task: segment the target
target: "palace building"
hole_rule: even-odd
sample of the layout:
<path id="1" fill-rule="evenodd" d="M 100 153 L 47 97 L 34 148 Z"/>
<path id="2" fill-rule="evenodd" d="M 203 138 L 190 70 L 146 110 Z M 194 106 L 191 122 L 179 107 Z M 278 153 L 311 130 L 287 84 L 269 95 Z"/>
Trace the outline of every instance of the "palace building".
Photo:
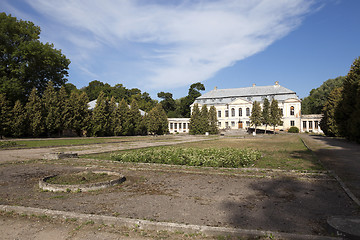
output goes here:
<path id="1" fill-rule="evenodd" d="M 253 102 L 258 101 L 262 107 L 264 99 L 267 98 L 270 102 L 274 99 L 278 101 L 278 105 L 281 110 L 283 117 L 282 116 L 283 126 L 276 126 L 276 130 L 280 130 L 287 131 L 290 127 L 295 126 L 302 132 L 314 132 L 318 133 L 322 132 L 319 126 L 321 115 L 313 115 L 301 116 L 301 101 L 295 92 L 279 85 L 279 82 L 275 82 L 275 84 L 270 86 L 256 86 L 254 83 L 252 87 L 225 89 L 215 89 L 200 96 L 195 101 L 191 106 L 192 109 L 195 103 L 201 108 L 204 104 L 209 107 L 216 106 L 219 129 L 247 129 L 251 127 L 250 118 Z M 179 132 L 188 132 L 188 124 L 189 119 L 181 119 L 181 128 L 179 129 L 179 124 L 180 119 L 170 118 L 169 121 L 169 129 L 170 133 Z M 266 126 L 260 126 L 259 129 L 264 129 Z M 269 131 L 272 128 L 268 126 Z"/>

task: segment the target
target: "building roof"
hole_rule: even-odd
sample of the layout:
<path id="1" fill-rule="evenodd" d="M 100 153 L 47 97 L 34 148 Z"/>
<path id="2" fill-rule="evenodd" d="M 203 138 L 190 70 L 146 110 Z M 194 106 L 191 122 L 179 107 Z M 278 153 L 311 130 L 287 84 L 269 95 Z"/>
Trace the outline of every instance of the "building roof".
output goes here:
<path id="1" fill-rule="evenodd" d="M 265 97 L 269 99 L 273 98 L 279 101 L 284 101 L 291 98 L 299 99 L 295 92 L 284 87 L 279 85 L 276 81 L 275 85 L 267 86 L 255 86 L 242 88 L 222 89 L 218 89 L 216 88 L 213 90 L 204 94 L 196 99 L 195 103 L 216 104 L 227 104 L 238 98 L 250 101 L 262 101 Z"/>

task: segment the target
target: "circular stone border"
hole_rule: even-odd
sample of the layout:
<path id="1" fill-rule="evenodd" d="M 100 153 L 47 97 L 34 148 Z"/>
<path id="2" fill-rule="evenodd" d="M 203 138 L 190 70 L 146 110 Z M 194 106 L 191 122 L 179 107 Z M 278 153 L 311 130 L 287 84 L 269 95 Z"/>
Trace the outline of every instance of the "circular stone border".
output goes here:
<path id="1" fill-rule="evenodd" d="M 52 184 L 45 182 L 49 179 L 58 175 L 53 175 L 45 177 L 39 180 L 39 187 L 43 190 L 55 192 L 85 192 L 97 190 L 102 189 L 119 184 L 125 181 L 127 179 L 121 174 L 116 172 L 108 171 L 83 171 L 86 172 L 91 172 L 97 174 L 107 173 L 109 175 L 119 176 L 116 179 L 103 182 L 92 183 L 86 184 L 64 185 L 58 184 Z"/>

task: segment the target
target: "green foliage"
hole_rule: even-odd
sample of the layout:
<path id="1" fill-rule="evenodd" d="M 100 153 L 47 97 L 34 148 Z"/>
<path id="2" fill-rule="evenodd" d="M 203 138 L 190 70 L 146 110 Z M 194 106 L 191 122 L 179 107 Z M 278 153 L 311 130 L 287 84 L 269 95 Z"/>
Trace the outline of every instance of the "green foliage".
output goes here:
<path id="1" fill-rule="evenodd" d="M 193 103 L 197 97 L 201 96 L 201 93 L 198 91 L 203 91 L 205 90 L 205 86 L 202 83 L 198 82 L 191 85 L 188 92 L 188 95 L 180 100 L 179 113 L 180 111 L 181 116 L 186 117 L 186 118 L 190 117 L 190 105 L 193 104 Z"/>
<path id="2" fill-rule="evenodd" d="M 164 134 L 168 132 L 168 122 L 166 114 L 161 104 L 159 104 L 151 110 L 148 114 L 146 120 L 147 124 L 147 128 L 148 132 L 153 133 L 151 134 L 156 134 L 160 135 Z"/>
<path id="3" fill-rule="evenodd" d="M 4 136 L 9 134 L 10 123 L 11 115 L 9 104 L 9 103 L 6 98 L 5 95 L 0 93 L 0 138 L 2 138 Z"/>
<path id="4" fill-rule="evenodd" d="M 231 167 L 235 168 L 248 166 L 261 157 L 261 155 L 259 151 L 248 149 L 220 148 L 221 149 L 211 148 L 200 149 L 196 148 L 160 147 L 162 148 L 153 148 L 137 150 L 111 155 L 111 159 L 123 162 L 132 162 L 155 163 L 183 165 L 194 166 L 217 167 Z"/>
<path id="5" fill-rule="evenodd" d="M 117 126 L 119 131 L 118 134 L 121 135 L 126 135 L 127 133 L 127 123 L 129 108 L 125 100 L 123 99 L 122 99 L 118 106 L 118 107 L 116 110 L 116 114 L 118 118 L 117 120 L 119 125 L 120 122 L 121 126 L 122 127 Z"/>
<path id="6" fill-rule="evenodd" d="M 125 135 L 135 135 L 140 134 L 142 129 L 140 124 L 142 121 L 142 117 L 137 103 L 134 99 L 130 104 L 130 108 L 127 114 L 127 118 L 125 121 L 124 127 L 124 131 Z"/>
<path id="7" fill-rule="evenodd" d="M 89 101 L 86 93 L 81 93 L 74 91 L 70 93 L 70 97 L 65 101 L 64 116 L 65 121 L 64 124 L 64 128 L 75 131 L 79 137 L 86 133 L 89 129 L 90 119 L 90 112 L 88 109 L 88 103 Z"/>
<path id="8" fill-rule="evenodd" d="M 274 130 L 274 134 L 276 126 L 283 124 L 283 122 L 281 120 L 282 117 L 281 110 L 278 106 L 278 104 L 277 100 L 273 99 L 271 102 L 270 107 L 270 125 L 273 126 Z"/>
<path id="9" fill-rule="evenodd" d="M 100 93 L 97 99 L 96 105 L 93 111 L 92 118 L 92 135 L 97 136 L 107 136 L 110 130 L 110 114 L 109 103 L 107 98 L 103 92 L 100 92 Z"/>
<path id="10" fill-rule="evenodd" d="M 338 106 L 336 110 L 336 119 L 339 129 L 340 135 L 346 137 L 347 139 L 356 141 L 360 142 L 360 56 L 353 63 L 349 72 L 345 78 L 343 86 L 342 94 L 342 98 L 339 102 Z"/>
<path id="11" fill-rule="evenodd" d="M 207 105 L 203 105 L 200 112 L 200 132 L 203 134 L 207 132 L 209 132 L 209 128 L 210 124 L 209 119 L 209 115 Z"/>
<path id="12" fill-rule="evenodd" d="M 324 106 L 331 91 L 335 88 L 341 87 L 344 81 L 345 77 L 340 76 L 334 79 L 329 79 L 322 84 L 319 88 L 313 89 L 310 91 L 310 95 L 302 100 L 302 114 L 319 114 L 321 113 Z"/>
<path id="13" fill-rule="evenodd" d="M 168 92 L 159 92 L 157 95 L 158 97 L 163 99 L 160 103 L 162 106 L 164 110 L 167 114 L 172 111 L 175 111 L 176 107 L 176 104 L 172 94 Z"/>
<path id="14" fill-rule="evenodd" d="M 26 112 L 27 117 L 29 125 L 29 134 L 35 137 L 37 137 L 43 134 L 45 130 L 44 117 L 43 118 L 44 112 L 44 111 L 41 99 L 37 95 L 37 91 L 34 87 L 30 94 L 29 99 L 25 106 Z"/>
<path id="15" fill-rule="evenodd" d="M 256 131 L 257 126 L 258 126 L 262 124 L 262 115 L 260 103 L 256 101 L 253 102 L 252 110 L 250 118 L 251 124 L 252 125 L 255 127 L 255 133 Z"/>
<path id="16" fill-rule="evenodd" d="M 5 94 L 13 104 L 17 99 L 25 102 L 27 97 L 29 96 L 33 88 L 36 88 L 41 96 L 45 89 L 48 81 L 52 81 L 55 86 L 60 86 L 66 83 L 67 72 L 70 61 L 62 54 L 60 50 L 55 49 L 52 44 L 40 42 L 39 38 L 40 32 L 40 28 L 31 22 L 20 20 L 5 13 L 0 13 L 0 65 L 0 93 Z"/>
<path id="17" fill-rule="evenodd" d="M 266 134 L 267 126 L 270 125 L 270 103 L 268 99 L 266 98 L 265 98 L 263 103 L 262 118 L 262 124 L 266 125 L 265 126 L 265 132 Z"/>
<path id="18" fill-rule="evenodd" d="M 13 141 L 0 141 L 0 149 L 3 148 L 13 147 L 17 145 L 17 143 Z"/>
<path id="19" fill-rule="evenodd" d="M 12 136 L 17 137 L 21 137 L 25 135 L 26 131 L 27 121 L 25 111 L 25 109 L 21 102 L 18 99 L 15 103 L 14 108 L 12 109 L 11 128 L 11 132 Z"/>
<path id="20" fill-rule="evenodd" d="M 217 115 L 216 108 L 213 106 L 211 106 L 209 112 L 209 133 L 212 134 L 217 134 L 219 132 L 218 125 Z"/>
<path id="21" fill-rule="evenodd" d="M 323 116 L 320 122 L 320 126 L 325 135 L 330 136 L 339 136 L 339 129 L 338 125 L 336 121 L 336 109 L 338 109 L 338 105 L 340 100 L 341 100 L 341 96 L 342 88 L 336 88 L 331 91 L 331 92 L 328 97 L 328 99 L 324 106 L 323 110 Z"/>
<path id="22" fill-rule="evenodd" d="M 192 111 L 192 112 L 189 125 L 189 133 L 194 135 L 195 134 L 203 134 L 206 132 L 202 132 L 202 126 L 201 122 L 202 120 L 199 107 L 198 104 L 194 104 Z"/>
<path id="23" fill-rule="evenodd" d="M 288 131 L 290 133 L 299 133 L 299 128 L 298 128 L 294 126 L 293 126 L 289 128 Z"/>

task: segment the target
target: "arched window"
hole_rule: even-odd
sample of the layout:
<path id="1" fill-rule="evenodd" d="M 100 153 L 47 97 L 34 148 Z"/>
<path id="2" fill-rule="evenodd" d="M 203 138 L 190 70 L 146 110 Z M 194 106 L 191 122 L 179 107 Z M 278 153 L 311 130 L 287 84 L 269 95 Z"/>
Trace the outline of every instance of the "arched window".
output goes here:
<path id="1" fill-rule="evenodd" d="M 291 106 L 290 109 L 290 115 L 294 115 L 294 106 Z"/>
<path id="2" fill-rule="evenodd" d="M 231 116 L 234 117 L 235 117 L 235 109 L 233 107 L 231 110 Z"/>
<path id="3" fill-rule="evenodd" d="M 239 108 L 239 117 L 243 116 L 242 115 L 242 108 Z"/>
<path id="4" fill-rule="evenodd" d="M 246 108 L 246 116 L 250 116 L 250 108 Z"/>

